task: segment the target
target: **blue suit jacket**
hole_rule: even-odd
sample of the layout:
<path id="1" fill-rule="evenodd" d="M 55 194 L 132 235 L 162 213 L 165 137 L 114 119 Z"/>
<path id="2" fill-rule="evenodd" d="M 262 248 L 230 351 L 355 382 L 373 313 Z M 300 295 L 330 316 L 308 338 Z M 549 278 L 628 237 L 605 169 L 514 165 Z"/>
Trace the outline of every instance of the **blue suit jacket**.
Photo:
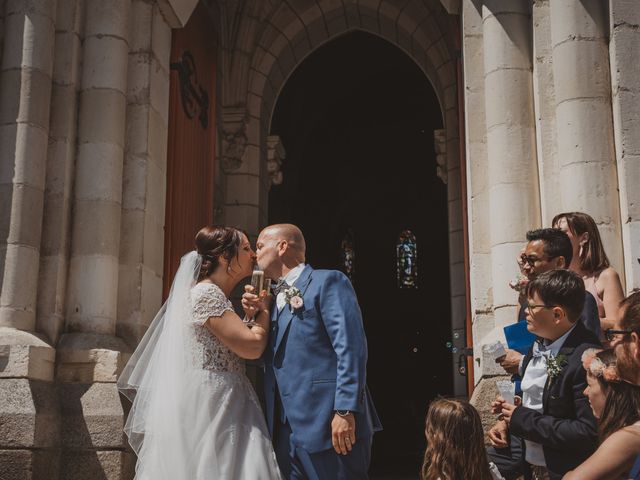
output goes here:
<path id="1" fill-rule="evenodd" d="M 315 270 L 307 264 L 294 286 L 301 291 L 304 305 L 295 311 L 287 303 L 279 313 L 274 301 L 270 339 L 263 356 L 265 367 L 265 397 L 267 421 L 272 437 L 280 422 L 275 417 L 276 388 L 279 393 L 283 409 L 291 427 L 293 442 L 311 453 L 331 449 L 331 423 L 335 410 L 351 410 L 355 415 L 357 439 L 370 436 L 381 427 L 366 385 L 367 346 L 360 309 L 352 285 L 346 276 L 339 271 Z"/>

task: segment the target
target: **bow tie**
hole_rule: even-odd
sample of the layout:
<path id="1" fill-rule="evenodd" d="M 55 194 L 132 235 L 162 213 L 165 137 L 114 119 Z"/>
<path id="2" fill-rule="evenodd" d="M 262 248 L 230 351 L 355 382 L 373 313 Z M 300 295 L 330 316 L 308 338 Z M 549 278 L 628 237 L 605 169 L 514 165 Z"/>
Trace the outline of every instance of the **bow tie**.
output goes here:
<path id="1" fill-rule="evenodd" d="M 276 296 L 281 292 L 291 287 L 290 286 L 284 279 L 283 279 L 281 279 L 272 287 L 273 295 Z"/>
<path id="2" fill-rule="evenodd" d="M 537 339 L 534 343 L 532 352 L 533 358 L 539 358 L 544 357 L 549 358 L 551 351 L 543 343 L 540 339 Z"/>

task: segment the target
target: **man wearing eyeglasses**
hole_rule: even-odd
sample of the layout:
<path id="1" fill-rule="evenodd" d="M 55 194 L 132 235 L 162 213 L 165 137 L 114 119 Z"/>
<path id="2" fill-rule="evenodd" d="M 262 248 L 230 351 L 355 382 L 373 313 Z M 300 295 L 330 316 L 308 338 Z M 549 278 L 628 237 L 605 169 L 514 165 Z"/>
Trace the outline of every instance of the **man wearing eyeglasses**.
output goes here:
<path id="1" fill-rule="evenodd" d="M 527 277 L 531 281 L 544 272 L 555 269 L 567 269 L 571 263 L 573 255 L 571 241 L 565 232 L 554 228 L 544 228 L 527 232 L 526 238 L 528 242 L 520 257 L 522 271 Z M 585 291 L 585 305 L 579 320 L 589 330 L 595 334 L 598 339 L 601 335 L 600 322 L 596 300 L 590 292 Z M 507 349 L 507 355 L 496 360 L 508 373 L 518 374 L 524 355 L 514 350 Z M 525 305 L 523 304 L 520 309 L 518 316 L 518 321 L 524 321 L 526 317 Z"/>
<path id="2" fill-rule="evenodd" d="M 640 290 L 631 294 L 621 302 L 621 316 L 616 321 L 614 329 L 609 329 L 605 331 L 605 336 L 614 350 L 617 358 L 616 364 L 618 371 L 622 378 L 637 385 L 640 385 Z M 628 477 L 635 480 L 640 480 L 640 457 L 639 455 Z"/>
<path id="3" fill-rule="evenodd" d="M 566 473 L 580 464 L 596 450 L 598 437 L 595 419 L 583 392 L 586 387 L 586 374 L 581 361 L 582 354 L 586 349 L 598 346 L 599 340 L 577 320 L 583 306 L 585 288 L 582 279 L 574 273 L 563 269 L 556 269 L 537 276 L 529 285 L 526 309 L 527 329 L 539 338 L 530 349 L 523 362 L 522 401 L 509 404 L 501 396 L 492 405 L 493 413 L 501 413 L 501 418 L 487 434 L 494 447 L 507 448 L 509 435 L 525 439 L 523 473 L 534 480 L 558 480 Z M 488 455 L 493 462 L 492 452 Z"/>
<path id="4" fill-rule="evenodd" d="M 617 358 L 617 367 L 621 376 L 628 381 L 640 385 L 640 289 L 626 297 L 621 303 L 621 315 L 616 322 L 614 329 L 605 330 L 605 335 L 611 346 L 614 350 Z"/>
<path id="5" fill-rule="evenodd" d="M 556 269 L 567 269 L 571 263 L 573 255 L 572 243 L 566 233 L 558 229 L 550 228 L 528 231 L 526 237 L 528 242 L 520 257 L 521 270 L 530 282 L 545 272 Z M 524 473 L 528 475 L 524 461 L 524 447 L 520 438 L 511 435 L 508 447 L 489 448 L 488 452 L 492 462 L 495 463 L 506 480 L 511 480 L 519 477 Z M 596 300 L 593 295 L 585 290 L 585 299 L 583 309 L 578 321 L 594 334 L 596 338 L 600 338 L 600 322 Z M 514 381 L 520 379 L 519 375 L 523 369 L 524 357 L 520 352 L 510 349 L 506 349 L 506 355 L 496 360 L 506 372 L 514 375 Z M 526 321 L 527 311 L 527 298 L 520 298 L 521 307 L 519 311 L 517 321 Z"/>

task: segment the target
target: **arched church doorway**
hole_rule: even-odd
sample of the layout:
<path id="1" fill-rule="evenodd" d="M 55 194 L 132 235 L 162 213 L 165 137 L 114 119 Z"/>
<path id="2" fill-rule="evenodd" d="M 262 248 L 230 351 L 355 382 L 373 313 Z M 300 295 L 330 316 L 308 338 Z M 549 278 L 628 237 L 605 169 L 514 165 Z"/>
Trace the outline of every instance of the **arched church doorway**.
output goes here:
<path id="1" fill-rule="evenodd" d="M 424 448 L 424 417 L 429 401 L 438 396 L 453 394 L 452 360 L 447 345 L 451 335 L 447 203 L 447 186 L 437 177 L 434 131 L 442 128 L 442 113 L 435 94 L 426 76 L 404 52 L 381 38 L 359 31 L 343 35 L 316 50 L 297 67 L 282 89 L 273 113 L 270 134 L 279 135 L 286 152 L 282 184 L 271 188 L 269 196 L 269 223 L 292 222 L 301 226 L 308 240 L 308 262 L 316 268 L 348 269 L 349 259 L 353 260 L 351 276 L 362 309 L 369 348 L 368 383 L 385 429 L 374 438 L 372 475 L 415 478 Z M 398 283 L 398 241 L 407 229 L 415 238 L 417 257 L 409 255 L 408 260 L 417 262 L 416 288 L 401 288 Z"/>

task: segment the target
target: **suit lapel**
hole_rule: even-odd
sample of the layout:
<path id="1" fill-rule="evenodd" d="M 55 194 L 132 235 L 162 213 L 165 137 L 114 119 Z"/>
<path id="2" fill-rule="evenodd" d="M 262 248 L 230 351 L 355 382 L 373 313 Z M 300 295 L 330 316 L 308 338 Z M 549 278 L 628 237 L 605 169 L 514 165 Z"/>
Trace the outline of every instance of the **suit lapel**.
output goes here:
<path id="1" fill-rule="evenodd" d="M 565 356 L 565 362 L 563 369 L 567 367 L 569 359 L 579 344 L 583 343 L 584 339 L 583 332 L 584 328 L 578 320 L 578 323 L 569 335 L 560 349 L 556 357 Z M 558 378 L 557 377 L 552 379 L 548 377 L 543 393 L 543 411 L 548 412 L 548 401 L 550 396 L 550 392 Z M 562 371 L 558 376 L 558 377 L 562 375 Z"/>
<path id="2" fill-rule="evenodd" d="M 294 316 L 294 312 L 289 304 L 285 304 L 282 310 L 277 317 L 278 324 L 276 340 L 275 339 L 274 354 L 278 349 L 280 344 Z M 307 264 L 294 284 L 295 287 L 299 289 L 303 298 L 307 288 L 311 280 L 311 275 L 314 270 Z"/>

